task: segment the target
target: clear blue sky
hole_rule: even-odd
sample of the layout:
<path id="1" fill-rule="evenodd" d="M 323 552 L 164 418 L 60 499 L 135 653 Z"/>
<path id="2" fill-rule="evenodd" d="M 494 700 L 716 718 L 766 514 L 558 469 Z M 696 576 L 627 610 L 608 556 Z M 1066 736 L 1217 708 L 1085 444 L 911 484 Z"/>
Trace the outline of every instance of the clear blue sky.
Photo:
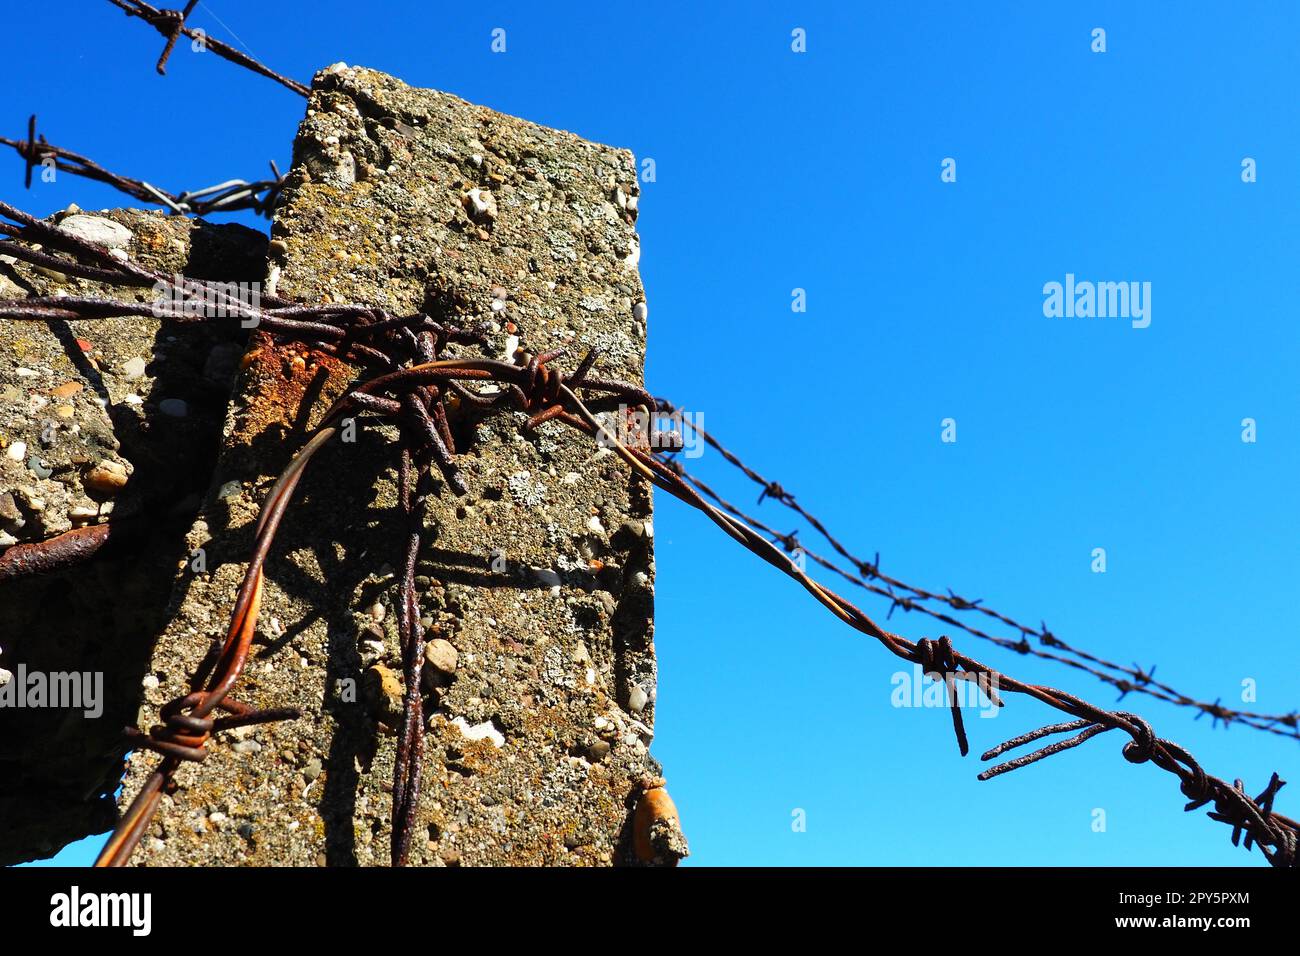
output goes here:
<path id="1" fill-rule="evenodd" d="M 204 0 L 192 21 L 299 79 L 336 60 L 372 67 L 656 159 L 658 181 L 644 185 L 639 224 L 650 313 L 649 380 L 823 516 L 858 550 L 906 580 L 975 597 L 1113 659 L 1159 665 L 1158 676 L 1200 697 L 1238 703 L 1242 679 L 1257 680 L 1260 711 L 1300 708 L 1294 596 L 1300 561 L 1297 322 L 1297 7 L 1273 3 L 610 3 L 433 5 L 413 0 L 360 6 L 335 0 Z M 977 757 L 959 759 L 946 712 L 890 706 L 895 660 L 846 628 L 700 517 L 661 496 L 657 520 L 659 700 L 656 746 L 699 864 L 1261 864 L 1262 857 L 1231 847 L 1228 828 L 1188 813 L 1172 776 L 1122 760 L 1115 734 L 1031 769 L 979 784 Z M 16 137 L 33 109 L 51 140 L 174 190 L 262 174 L 272 157 L 287 167 L 302 100 L 262 79 L 181 46 L 165 80 L 151 71 L 161 40 L 103 3 L 83 2 L 72 17 L 66 5 L 17 4 L 5 14 L 10 44 L 0 125 Z M 1297 781 L 1278 800 L 1282 812 L 1300 813 L 1297 744 L 1237 727 L 1226 732 L 1171 706 L 1133 696 L 1125 700 L 1220 775 L 1260 790 L 1274 768 Z M 1151 282 L 1152 324 L 1044 317 L 1043 286 L 1070 273 L 1082 280 Z M 86 208 L 121 204 L 111 191 L 70 177 L 23 194 L 20 162 L 8 157 L 0 196 L 44 215 L 74 201 Z M 958 646 L 994 665 L 1111 705 L 1114 693 L 1086 678 L 956 637 Z M 996 720 L 970 719 L 974 752 L 1054 718 L 1043 706 L 1018 697 Z M 712 454 L 697 468 L 747 505 L 756 493 Z M 922 617 L 894 616 L 908 637 L 938 636 Z M 507 53 L 490 53 L 492 28 L 507 29 Z M 794 523 L 770 502 L 760 511 L 782 529 Z M 957 159 L 957 183 L 940 182 L 943 158 Z M 957 420 L 957 443 L 940 442 L 941 420 Z M 1258 442 L 1241 442 L 1244 417 L 1258 420 Z M 1242 158 L 1257 160 L 1258 182 L 1242 183 Z M 1095 547 L 1107 549 L 1108 573 L 1090 571 Z M 791 312 L 793 288 L 807 289 L 807 313 Z M 807 30 L 807 53 L 790 51 L 793 28 Z M 1106 29 L 1106 53 L 1090 52 L 1093 28 Z M 1107 832 L 1092 832 L 1093 809 L 1106 810 Z M 792 832 L 794 809 L 806 810 L 807 832 Z"/>

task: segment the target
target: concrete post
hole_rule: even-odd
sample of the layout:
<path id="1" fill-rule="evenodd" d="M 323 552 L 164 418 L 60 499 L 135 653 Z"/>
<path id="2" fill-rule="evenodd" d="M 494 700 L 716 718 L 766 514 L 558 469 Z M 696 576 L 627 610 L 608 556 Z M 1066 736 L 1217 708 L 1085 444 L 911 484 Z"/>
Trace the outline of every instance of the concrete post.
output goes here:
<path id="1" fill-rule="evenodd" d="M 419 570 L 420 610 L 431 639 L 422 809 L 410 861 L 427 865 L 674 863 L 686 848 L 651 755 L 656 689 L 653 631 L 653 532 L 650 489 L 608 452 L 556 421 L 521 436 L 522 412 L 479 418 L 462 409 L 454 428 L 469 493 L 461 499 L 443 487 L 429 508 L 429 539 Z M 646 331 L 635 222 L 638 187 L 632 155 L 341 63 L 316 76 L 282 210 L 273 226 L 268 269 L 269 291 L 308 302 L 363 302 L 455 323 L 490 322 L 496 356 L 569 347 L 571 369 L 589 345 L 601 349 L 600 375 L 641 381 Z M 233 696 L 254 706 L 300 706 L 301 720 L 241 729 L 217 738 L 204 765 L 184 767 L 135 859 L 146 864 L 371 865 L 388 863 L 390 796 L 401 673 L 394 610 L 401 527 L 389 426 L 366 425 L 322 451 L 298 491 L 268 564 L 259 644 Z M 278 347 L 255 332 L 227 423 L 213 490 L 188 545 L 206 556 L 206 574 L 183 573 L 174 617 L 155 649 L 146 711 L 188 691 L 188 678 L 223 630 L 248 553 L 258 506 L 278 473 L 357 370 L 303 347 Z M 157 757 L 140 753 L 132 762 L 124 799 L 128 801 Z"/>

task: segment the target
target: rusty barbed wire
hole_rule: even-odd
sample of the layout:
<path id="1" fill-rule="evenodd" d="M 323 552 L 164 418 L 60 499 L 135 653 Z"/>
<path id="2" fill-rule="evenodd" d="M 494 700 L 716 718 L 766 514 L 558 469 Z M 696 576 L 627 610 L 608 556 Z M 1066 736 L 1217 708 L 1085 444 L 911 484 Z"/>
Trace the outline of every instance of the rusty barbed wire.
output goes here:
<path id="1" fill-rule="evenodd" d="M 29 119 L 27 137 L 22 141 L 0 136 L 0 144 L 14 150 L 25 161 L 25 187 L 31 189 L 34 168 L 52 165 L 55 170 L 106 184 L 145 203 L 164 206 L 174 214 L 203 216 L 216 212 L 234 212 L 246 209 L 270 219 L 278 202 L 284 178 L 273 160 L 270 164 L 274 178 L 250 182 L 234 179 L 201 189 L 174 194 L 154 186 L 148 182 L 112 172 L 87 157 L 49 143 L 43 135 L 37 133 L 37 117 L 33 113 Z"/>
<path id="2" fill-rule="evenodd" d="M 1234 723 L 1283 737 L 1300 740 L 1300 713 L 1271 714 L 1225 707 L 1219 699 L 1213 702 L 1201 701 L 1155 678 L 1156 665 L 1149 668 L 1117 664 L 1064 641 L 1048 629 L 1045 623 L 1038 628 L 1027 626 L 977 600 L 967 600 L 950 589 L 944 595 L 905 582 L 882 571 L 878 551 L 870 562 L 855 555 L 819 520 L 778 483 L 763 477 L 672 403 L 660 397 L 657 410 L 688 426 L 729 463 L 761 488 L 758 503 L 770 498 L 789 508 L 815 529 L 856 572 L 849 570 L 799 540 L 797 532 L 783 533 L 729 502 L 703 480 L 688 472 L 675 457 L 675 449 L 661 456 L 678 474 L 729 514 L 757 528 L 791 554 L 798 550 L 818 565 L 860 588 L 891 601 L 887 619 L 898 609 L 916 611 L 987 642 L 1022 655 L 1035 657 L 1080 670 L 1117 689 L 1120 700 L 1132 692 L 1197 711 L 1195 719 L 1210 715 L 1213 725 Z M 942 604 L 957 612 L 978 612 L 1020 633 L 1019 641 L 997 636 L 926 603 Z M 1042 650 L 1030 644 L 1031 637 L 1052 650 Z"/>
<path id="3" fill-rule="evenodd" d="M 140 0 L 108 0 L 112 4 L 125 12 L 129 17 L 136 17 L 153 27 L 165 38 L 165 46 L 156 64 L 158 74 L 165 74 L 167 63 L 181 35 L 201 42 L 204 48 L 224 59 L 264 76 L 305 97 L 309 95 L 309 88 L 301 83 L 277 73 L 247 54 L 187 25 L 186 21 L 196 6 L 199 0 L 189 0 L 183 10 L 158 9 Z"/>
<path id="4" fill-rule="evenodd" d="M 1237 722 L 1250 728 L 1300 740 L 1300 712 L 1269 714 L 1223 706 L 1221 698 L 1211 702 L 1199 700 L 1155 679 L 1156 667 L 1128 666 L 1113 662 L 1065 642 L 1050 631 L 1044 622 L 1034 628 L 983 605 L 982 599 L 968 600 L 950 590 L 944 595 L 911 585 L 880 571 L 879 555 L 869 562 L 853 554 L 824 525 L 777 482 L 766 479 L 692 421 L 689 425 L 725 459 L 761 487 L 759 503 L 769 497 L 788 507 L 814 528 L 857 573 L 853 574 L 800 544 L 801 549 L 818 564 L 862 588 L 889 598 L 891 605 L 886 618 L 899 608 L 905 611 L 917 610 L 979 638 L 1024 655 L 1029 655 L 1079 669 L 1119 690 L 1119 700 L 1134 692 L 1197 711 L 1196 719 L 1209 715 L 1214 725 Z M 168 40 L 156 66 L 161 75 L 180 35 L 198 37 L 185 23 L 199 0 L 190 0 L 182 11 L 155 8 L 139 0 L 108 0 L 112 4 L 152 25 Z M 979 612 L 1020 633 L 1019 642 L 1001 638 L 926 606 L 926 602 L 944 603 L 957 612 Z M 222 57 L 270 78 L 305 96 L 309 88 L 278 74 L 243 53 L 204 36 L 204 41 Z M 709 491 L 710 495 L 735 516 L 754 524 L 754 520 Z M 1035 649 L 1029 642 L 1030 637 L 1071 657 Z M 788 543 L 793 537 L 768 529 L 776 541 Z M 659 410 L 673 412 L 672 404 L 659 399 Z M 251 188 L 249 184 L 233 181 L 222 186 Z M 867 584 L 867 580 L 881 581 L 884 588 Z M 28 158 L 27 178 L 30 185 L 31 162 Z M 149 202 L 161 197 L 139 196 Z M 275 169 L 278 194 L 279 172 Z"/>
<path id="5" fill-rule="evenodd" d="M 1300 824 L 1272 810 L 1283 781 L 1274 773 L 1263 791 L 1252 799 L 1239 779 L 1232 784 L 1208 774 L 1185 748 L 1157 736 L 1148 721 L 1131 712 L 1109 711 L 1052 687 L 1021 682 L 957 651 L 948 636 L 913 641 L 886 630 L 849 601 L 812 579 L 778 546 L 745 521 L 710 503 L 672 467 L 648 448 L 623 442 L 599 415 L 630 408 L 654 409 L 658 405 L 640 386 L 592 377 L 597 354 L 592 350 L 567 377 L 552 364 L 564 354 L 558 350 L 531 357 L 523 365 L 486 358 L 441 358 L 441 345 L 482 343 L 482 331 L 446 329 L 427 315 L 396 316 L 360 305 L 299 305 L 272 298 L 269 308 L 246 306 L 240 315 L 257 317 L 264 331 L 283 339 L 303 342 L 374 372 L 338 399 L 269 492 L 257 520 L 254 547 L 224 641 L 194 674 L 191 693 L 168 703 L 159 714 L 163 723 L 146 731 L 130 729 L 132 742 L 163 756 L 121 819 L 96 865 L 123 866 L 142 836 L 180 764 L 204 760 L 207 740 L 227 728 L 294 717 L 292 709 L 254 710 L 228 697 L 246 663 L 260 607 L 265 562 L 275 535 L 308 463 L 335 435 L 345 414 L 394 418 L 399 426 L 399 481 L 402 511 L 409 521 L 400 585 L 399 637 L 407 682 L 394 776 L 392 862 L 403 864 L 418 807 L 422 731 L 419 674 L 423 643 L 413 585 L 414 561 L 420 547 L 420 512 L 431 490 L 427 479 L 436 463 L 449 487 L 459 494 L 453 437 L 446 425 L 444 397 L 454 394 L 466 407 L 521 410 L 530 416 L 522 427 L 529 430 L 549 420 L 561 421 L 616 452 L 635 473 L 704 514 L 735 541 L 795 581 L 836 617 L 944 685 L 960 753 L 970 751 L 955 681 L 975 681 L 999 707 L 1008 693 L 1029 696 L 1072 718 L 1016 737 L 984 752 L 981 760 L 992 761 L 1012 750 L 1064 733 L 1075 734 L 981 772 L 984 781 L 1048 758 L 1114 729 L 1129 735 L 1121 753 L 1130 763 L 1150 763 L 1177 777 L 1189 812 L 1212 804 L 1208 817 L 1231 826 L 1233 843 L 1258 848 L 1273 866 L 1295 867 Z M 5 252 L 61 272 L 118 285 L 139 286 L 165 280 L 178 295 L 196 295 L 195 291 L 1 203 L 0 214 L 14 224 L 0 224 Z M 149 305 L 86 297 L 0 302 L 0 317 L 33 321 L 144 314 Z M 185 310 L 163 310 L 163 317 L 182 321 Z M 496 386 L 495 395 L 474 391 L 473 384 Z M 41 251 L 21 247 L 23 242 L 42 244 Z"/>

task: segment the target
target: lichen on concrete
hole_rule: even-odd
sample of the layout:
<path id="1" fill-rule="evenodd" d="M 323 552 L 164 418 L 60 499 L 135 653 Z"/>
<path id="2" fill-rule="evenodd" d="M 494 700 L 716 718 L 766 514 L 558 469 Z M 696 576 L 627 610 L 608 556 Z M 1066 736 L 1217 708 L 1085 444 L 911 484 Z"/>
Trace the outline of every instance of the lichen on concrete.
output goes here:
<path id="1" fill-rule="evenodd" d="M 661 768 L 650 755 L 657 688 L 653 644 L 653 527 L 650 488 L 607 449 L 553 421 L 526 435 L 521 411 L 481 416 L 453 409 L 459 458 L 470 492 L 462 499 L 440 486 L 431 502 L 416 586 L 429 649 L 422 805 L 410 862 L 425 865 L 674 863 L 686 851 L 675 813 L 660 812 Z M 488 323 L 493 358 L 568 346 L 571 369 L 590 345 L 601 347 L 600 374 L 641 382 L 645 336 L 635 228 L 637 183 L 632 155 L 341 63 L 317 74 L 271 241 L 267 280 L 273 292 L 305 302 L 366 302 L 399 312 L 423 310 L 445 324 Z M 135 858 L 141 864 L 379 865 L 388 863 L 394 734 L 402 689 L 394 606 L 403 523 L 396 504 L 394 431 L 361 418 L 355 441 L 329 443 L 304 477 L 269 560 L 259 639 L 234 697 L 256 706 L 300 706 L 301 719 L 221 734 L 203 766 L 184 766 Z M 207 555 L 205 573 L 185 574 L 175 616 L 156 647 L 145 711 L 188 691 L 189 676 L 224 631 L 263 496 L 335 396 L 362 371 L 255 333 L 236 392 L 212 489 L 187 544 Z M 133 757 L 124 798 L 129 801 L 156 757 Z M 654 834 L 650 845 L 634 837 L 638 822 Z"/>

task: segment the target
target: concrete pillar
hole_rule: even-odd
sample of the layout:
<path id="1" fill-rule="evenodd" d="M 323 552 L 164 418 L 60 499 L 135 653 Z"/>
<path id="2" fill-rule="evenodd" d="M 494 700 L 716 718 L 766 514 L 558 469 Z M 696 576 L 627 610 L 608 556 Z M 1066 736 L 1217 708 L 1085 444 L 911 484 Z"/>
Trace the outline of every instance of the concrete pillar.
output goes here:
<path id="1" fill-rule="evenodd" d="M 589 439 L 553 421 L 525 437 L 520 412 L 482 417 L 462 408 L 453 424 L 469 494 L 460 499 L 444 486 L 431 504 L 417 587 L 431 645 L 422 805 L 410 862 L 427 865 L 672 863 L 686 851 L 650 748 L 657 692 L 653 639 L 653 525 L 649 486 Z M 308 302 L 362 302 L 460 324 L 488 322 L 493 356 L 568 347 L 570 370 L 590 345 L 602 350 L 598 374 L 641 382 L 646 333 L 635 224 L 638 186 L 632 155 L 365 70 L 337 65 L 318 74 L 297 140 L 285 205 L 273 226 L 267 277 L 271 292 Z M 365 424 L 352 443 L 332 442 L 316 459 L 300 487 L 268 562 L 258 645 L 232 697 L 258 707 L 301 706 L 302 719 L 230 731 L 211 743 L 205 764 L 185 766 L 135 858 L 146 864 L 383 865 L 388 863 L 394 735 L 401 694 L 395 603 L 402 525 L 396 499 L 394 429 Z M 222 634 L 247 558 L 258 507 L 276 476 L 357 371 L 307 348 L 275 346 L 255 332 L 233 403 L 212 491 L 188 542 L 206 556 L 207 574 L 183 574 L 174 618 L 156 646 L 146 711 L 186 692 L 190 673 Z M 128 801 L 158 758 L 145 752 L 133 759 L 124 799 Z"/>

